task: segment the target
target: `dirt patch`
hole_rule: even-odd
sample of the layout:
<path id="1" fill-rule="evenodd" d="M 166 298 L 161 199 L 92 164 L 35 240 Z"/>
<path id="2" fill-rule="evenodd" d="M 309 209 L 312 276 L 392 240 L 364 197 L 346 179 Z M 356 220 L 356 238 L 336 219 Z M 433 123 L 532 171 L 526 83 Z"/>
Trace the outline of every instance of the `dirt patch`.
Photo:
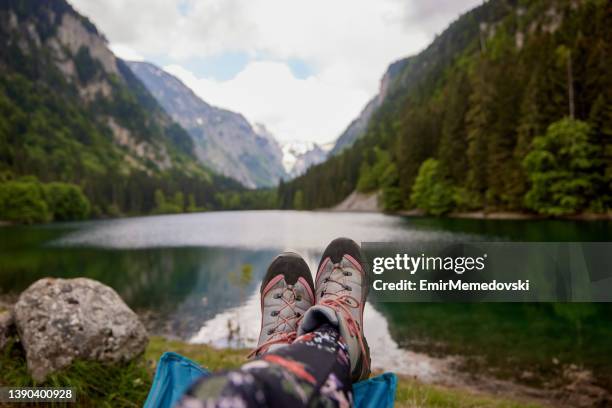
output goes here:
<path id="1" fill-rule="evenodd" d="M 466 390 L 472 392 L 516 399 L 520 401 L 537 403 L 546 406 L 565 408 L 607 407 L 612 406 L 612 393 L 599 386 L 591 371 L 572 365 L 565 367 L 562 374 L 557 381 L 548 383 L 541 387 L 534 387 L 510 380 L 499 379 L 485 372 L 477 373 L 462 370 L 462 357 L 455 357 L 451 367 L 447 367 L 444 377 L 430 383 L 456 389 Z"/>
<path id="2" fill-rule="evenodd" d="M 362 212 L 380 212 L 381 210 L 378 203 L 379 194 L 377 192 L 371 193 L 361 193 L 354 191 L 348 196 L 342 202 L 331 208 L 332 211 Z"/>

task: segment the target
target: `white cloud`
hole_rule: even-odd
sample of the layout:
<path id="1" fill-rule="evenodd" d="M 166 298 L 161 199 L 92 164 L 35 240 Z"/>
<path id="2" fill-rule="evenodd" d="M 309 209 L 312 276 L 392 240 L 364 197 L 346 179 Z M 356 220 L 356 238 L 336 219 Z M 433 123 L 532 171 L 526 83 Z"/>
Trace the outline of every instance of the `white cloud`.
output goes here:
<path id="1" fill-rule="evenodd" d="M 114 43 L 109 45 L 110 49 L 116 56 L 125 60 L 134 61 L 145 61 L 145 57 L 135 51 L 131 47 L 118 43 Z"/>
<path id="2" fill-rule="evenodd" d="M 308 140 L 322 142 L 330 141 L 343 130 L 347 123 L 359 110 L 370 95 L 362 90 L 341 85 L 334 81 L 327 81 L 324 76 L 313 76 L 303 79 L 295 78 L 287 65 L 283 63 L 266 61 L 250 62 L 234 79 L 222 82 L 198 78 L 190 72 L 178 65 L 165 66 L 165 70 L 179 78 L 199 95 L 212 104 L 242 113 L 253 122 L 264 123 L 273 134 L 284 140 Z"/>
<path id="3" fill-rule="evenodd" d="M 243 113 L 249 120 L 262 122 L 280 138 L 327 141 L 335 138 L 359 112 L 368 99 L 376 93 L 379 81 L 389 63 L 420 50 L 460 12 L 469 9 L 481 1 L 432 0 L 425 3 L 418 0 L 107 0 L 72 0 L 76 8 L 91 18 L 105 34 L 119 55 L 126 57 L 132 55 L 154 61 L 172 61 L 171 71 L 179 76 L 205 100 Z M 186 62 L 229 52 L 241 52 L 252 56 L 251 61 L 234 79 L 217 83 L 209 78 L 195 78 L 185 70 Z M 295 78 L 283 62 L 291 58 L 303 60 L 313 68 L 313 76 L 305 79 Z"/>

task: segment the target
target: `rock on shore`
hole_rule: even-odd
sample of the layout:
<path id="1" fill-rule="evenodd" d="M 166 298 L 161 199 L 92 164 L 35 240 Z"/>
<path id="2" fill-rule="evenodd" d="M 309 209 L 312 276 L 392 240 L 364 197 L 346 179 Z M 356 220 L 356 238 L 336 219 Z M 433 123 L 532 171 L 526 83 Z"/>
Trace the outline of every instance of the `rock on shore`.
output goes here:
<path id="1" fill-rule="evenodd" d="M 14 307 L 14 319 L 21 342 L 26 352 L 27 364 L 33 379 L 39 382 L 44 381 L 49 374 L 68 366 L 76 359 L 114 363 L 128 361 L 143 353 L 148 341 L 146 330 L 134 312 L 128 307 L 114 290 L 103 284 L 87 278 L 65 279 L 44 278 L 36 282 L 23 292 Z"/>

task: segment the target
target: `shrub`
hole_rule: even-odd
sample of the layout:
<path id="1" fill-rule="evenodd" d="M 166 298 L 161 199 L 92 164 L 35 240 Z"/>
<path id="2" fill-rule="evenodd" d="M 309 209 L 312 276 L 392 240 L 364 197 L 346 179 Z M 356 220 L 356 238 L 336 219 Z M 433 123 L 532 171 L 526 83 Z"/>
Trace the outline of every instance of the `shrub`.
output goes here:
<path id="1" fill-rule="evenodd" d="M 454 202 L 453 198 L 454 190 L 452 186 L 444 178 L 438 161 L 431 158 L 424 161 L 420 167 L 419 171 L 412 188 L 411 201 L 416 207 L 425 211 L 426 213 L 434 215 L 441 215 L 450 211 L 453 207 Z"/>
<path id="2" fill-rule="evenodd" d="M 174 199 L 166 199 L 164 192 L 160 189 L 155 190 L 155 200 L 156 206 L 153 213 L 158 214 L 168 214 L 181 213 L 183 210 L 183 194 L 179 192 L 175 194 Z"/>
<path id="3" fill-rule="evenodd" d="M 398 172 L 395 163 L 388 163 L 379 178 L 379 182 L 382 192 L 381 198 L 382 202 L 382 206 L 385 211 L 396 211 L 401 209 L 403 202 L 400 188 L 398 186 Z"/>
<path id="4" fill-rule="evenodd" d="M 44 222 L 54 220 L 59 221 L 80 220 L 88 217 L 90 212 L 90 203 L 78 186 L 72 184 L 56 182 L 45 184 L 38 181 L 35 177 L 29 176 L 14 180 L 0 182 L 0 220 L 28 224 Z"/>
<path id="5" fill-rule="evenodd" d="M 565 118 L 550 125 L 544 135 L 536 137 L 533 141 L 532 150 L 522 161 L 532 186 L 525 196 L 525 204 L 530 208 L 542 214 L 555 216 L 574 213 L 587 209 L 591 200 L 596 198 L 594 194 L 600 177 L 595 170 L 597 166 L 596 156 L 597 148 L 589 142 L 590 127 L 587 123 L 569 118 Z"/>
<path id="6" fill-rule="evenodd" d="M 29 224 L 49 221 L 52 217 L 44 198 L 40 183 L 33 181 L 9 181 L 0 183 L 0 219 L 6 221 Z"/>
<path id="7" fill-rule="evenodd" d="M 303 210 L 305 209 L 304 202 L 304 195 L 302 190 L 298 190 L 295 194 L 293 204 L 293 208 L 296 210 Z"/>
<path id="8" fill-rule="evenodd" d="M 359 174 L 359 178 L 357 184 L 357 191 L 367 193 L 382 187 L 390 186 L 390 183 L 388 179 L 390 174 L 394 177 L 397 177 L 397 170 L 391 159 L 390 153 L 377 147 L 375 149 L 375 162 L 371 165 L 366 162 L 362 163 Z"/>
<path id="9" fill-rule="evenodd" d="M 91 207 L 89 201 L 78 186 L 71 184 L 58 182 L 54 182 L 43 185 L 45 199 L 55 221 L 80 220 L 87 218 L 89 216 Z"/>

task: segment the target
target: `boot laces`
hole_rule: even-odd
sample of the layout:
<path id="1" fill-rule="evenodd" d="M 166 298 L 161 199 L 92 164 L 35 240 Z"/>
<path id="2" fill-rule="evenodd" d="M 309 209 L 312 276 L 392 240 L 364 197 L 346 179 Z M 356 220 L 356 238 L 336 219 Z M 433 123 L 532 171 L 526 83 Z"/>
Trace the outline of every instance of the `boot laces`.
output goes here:
<path id="1" fill-rule="evenodd" d="M 297 327 L 303 316 L 300 312 L 296 312 L 298 293 L 293 285 L 288 285 L 284 289 L 279 298 L 284 302 L 280 309 L 276 310 L 276 319 L 274 327 L 268 329 L 267 333 L 269 337 L 266 341 L 259 345 L 249 353 L 248 358 L 261 354 L 271 346 L 277 344 L 291 343 L 297 338 Z M 287 316 L 283 316 L 282 312 L 286 309 L 290 309 L 292 313 Z M 285 293 L 291 293 L 290 300 L 285 297 Z"/>
<path id="2" fill-rule="evenodd" d="M 340 292 L 348 292 L 351 288 L 344 282 L 346 278 L 342 278 L 343 281 L 339 281 L 331 277 L 336 270 L 342 271 L 344 277 L 346 276 L 340 265 L 335 265 L 329 277 L 324 280 L 326 284 L 321 294 L 322 299 L 318 303 L 318 304 L 327 306 L 337 311 L 346 321 L 349 333 L 352 337 L 356 337 L 362 352 L 363 360 L 364 364 L 369 368 L 369 362 L 367 358 L 367 354 L 362 332 L 358 322 L 352 317 L 351 309 L 359 309 L 361 305 L 360 301 L 353 296 Z M 330 282 L 340 285 L 341 289 L 334 291 L 328 291 L 328 283 Z"/>

